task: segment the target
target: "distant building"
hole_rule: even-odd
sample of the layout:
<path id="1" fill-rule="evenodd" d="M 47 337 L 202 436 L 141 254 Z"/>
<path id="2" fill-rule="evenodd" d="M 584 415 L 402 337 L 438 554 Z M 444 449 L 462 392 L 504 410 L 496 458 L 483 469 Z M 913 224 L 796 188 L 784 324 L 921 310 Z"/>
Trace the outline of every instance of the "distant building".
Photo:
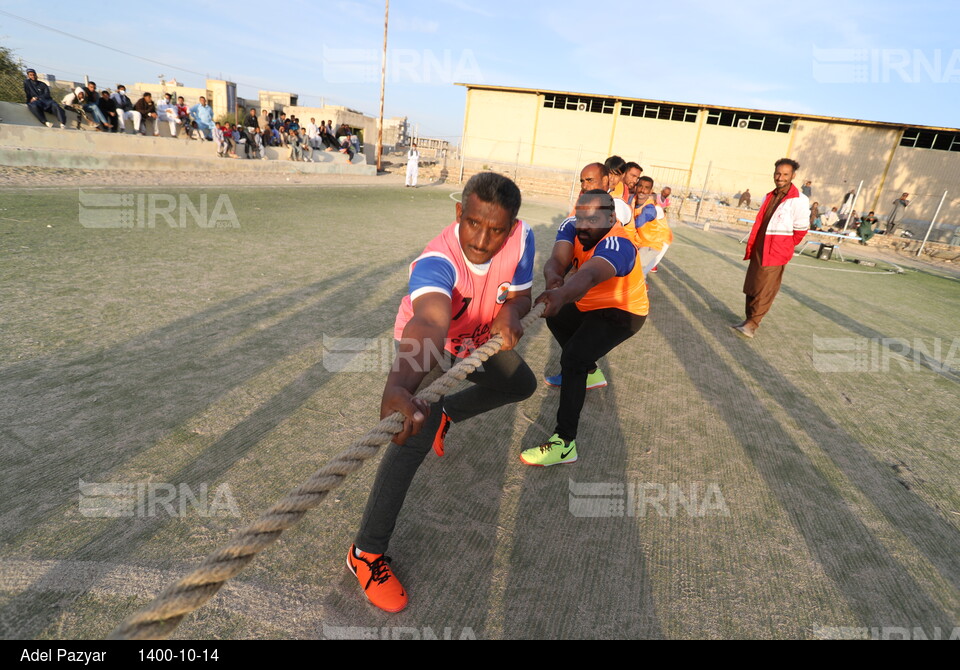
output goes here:
<path id="1" fill-rule="evenodd" d="M 462 150 L 467 173 L 485 166 L 514 174 L 520 166 L 533 166 L 543 172 L 570 174 L 589 162 L 602 161 L 613 153 L 638 162 L 658 184 L 673 186 L 675 193 L 702 188 L 709 168 L 709 191 L 731 194 L 747 188 L 759 196 L 772 188 L 773 161 L 790 156 L 801 164 L 800 178 L 813 180 L 813 200 L 838 205 L 847 191 L 865 181 L 857 209 L 885 216 L 891 203 L 903 192 L 928 194 L 914 199 L 906 218 L 930 221 L 944 189 L 954 192 L 960 179 L 960 129 L 942 128 L 615 96 L 460 83 L 467 89 Z M 951 204 L 948 198 L 941 220 Z"/>

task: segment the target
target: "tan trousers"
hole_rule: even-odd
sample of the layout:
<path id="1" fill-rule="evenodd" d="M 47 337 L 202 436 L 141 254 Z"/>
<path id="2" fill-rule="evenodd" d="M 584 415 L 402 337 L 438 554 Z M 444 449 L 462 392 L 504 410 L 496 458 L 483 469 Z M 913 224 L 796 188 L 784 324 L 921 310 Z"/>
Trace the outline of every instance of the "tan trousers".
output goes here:
<path id="1" fill-rule="evenodd" d="M 761 266 L 760 255 L 753 251 L 744 282 L 743 291 L 746 296 L 745 306 L 746 320 L 746 326 L 753 329 L 759 327 L 761 320 L 767 313 L 780 289 L 783 273 L 786 266 Z"/>

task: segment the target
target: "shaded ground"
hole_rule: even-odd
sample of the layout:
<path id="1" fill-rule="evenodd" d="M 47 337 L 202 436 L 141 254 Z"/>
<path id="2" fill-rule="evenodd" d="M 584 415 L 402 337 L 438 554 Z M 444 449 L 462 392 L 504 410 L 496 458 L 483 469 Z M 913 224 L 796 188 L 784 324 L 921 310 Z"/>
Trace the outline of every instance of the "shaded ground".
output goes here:
<path id="1" fill-rule="evenodd" d="M 387 634 L 487 638 L 786 638 L 846 636 L 851 628 L 921 629 L 928 636 L 960 626 L 960 466 L 956 443 L 960 374 L 960 286 L 923 267 L 896 274 L 802 257 L 788 268 L 783 290 L 755 342 L 742 342 L 728 331 L 742 309 L 743 249 L 730 235 L 679 225 L 676 244 L 651 280 L 651 316 L 642 331 L 602 362 L 611 386 L 587 396 L 577 465 L 544 469 L 523 467 L 516 455 L 552 432 L 558 396 L 544 385 L 528 402 L 459 424 L 450 432 L 446 458 L 428 457 L 413 487 L 390 552 L 412 598 L 408 610 L 392 617 L 368 607 L 343 565 L 375 467 L 366 467 L 176 631 L 183 638 L 342 637 Z M 0 634 L 5 638 L 98 638 L 326 461 L 375 421 L 394 317 L 410 261 L 453 215 L 451 188 L 333 187 L 207 189 L 208 200 L 228 195 L 240 227 L 92 229 L 79 225 L 77 190 L 0 191 L 0 460 Z M 521 213 L 536 229 L 542 267 L 563 207 L 531 199 Z M 536 372 L 557 370 L 558 352 L 543 324 L 526 334 L 520 349 Z M 80 483 L 132 483 L 133 515 L 104 517 L 104 491 Z M 347 338 L 379 338 L 362 361 Z M 195 203 L 201 192 L 182 190 Z"/>

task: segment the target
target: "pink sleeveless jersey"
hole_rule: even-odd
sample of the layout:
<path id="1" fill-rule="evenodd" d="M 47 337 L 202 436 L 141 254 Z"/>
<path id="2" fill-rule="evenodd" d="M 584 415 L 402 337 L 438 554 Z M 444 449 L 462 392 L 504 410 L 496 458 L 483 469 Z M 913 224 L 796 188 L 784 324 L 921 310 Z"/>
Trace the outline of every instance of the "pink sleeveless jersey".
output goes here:
<path id="1" fill-rule="evenodd" d="M 518 221 L 503 247 L 483 269 L 466 261 L 460 246 L 457 223 L 451 224 L 427 245 L 422 254 L 410 264 L 411 275 L 418 261 L 427 257 L 440 256 L 451 261 L 456 272 L 456 281 L 451 299 L 451 321 L 444 348 L 457 357 L 466 357 L 490 338 L 490 325 L 499 312 L 509 293 L 523 253 L 523 247 L 528 227 L 524 222 Z M 401 339 L 404 328 L 413 315 L 412 301 L 409 294 L 403 298 L 396 320 L 394 335 L 397 340 Z"/>

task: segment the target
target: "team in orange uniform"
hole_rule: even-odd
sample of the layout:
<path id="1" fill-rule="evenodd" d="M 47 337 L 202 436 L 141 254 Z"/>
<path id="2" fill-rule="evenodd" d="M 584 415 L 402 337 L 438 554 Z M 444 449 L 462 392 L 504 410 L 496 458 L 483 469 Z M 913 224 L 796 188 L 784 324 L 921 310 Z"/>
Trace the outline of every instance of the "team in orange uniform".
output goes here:
<path id="1" fill-rule="evenodd" d="M 649 177 L 641 177 L 637 183 L 636 195 L 633 201 L 634 209 L 634 220 L 627 227 L 639 252 L 644 276 L 654 269 L 663 257 L 673 240 L 673 234 L 666 220 L 666 216 L 663 210 L 657 203 L 656 198 L 653 194 L 653 179 Z"/>
<path id="2" fill-rule="evenodd" d="M 617 222 L 613 198 L 603 190 L 591 190 L 581 195 L 577 203 L 575 218 L 569 218 L 560 225 L 552 255 L 543 269 L 547 290 L 536 299 L 547 305 L 544 315 L 550 330 L 562 349 L 560 379 L 551 382 L 561 387 L 555 434 L 544 443 L 523 452 L 520 460 L 529 465 L 544 466 L 574 462 L 578 458 L 575 440 L 589 378 L 598 373 L 596 361 L 641 329 L 649 309 L 645 280 L 630 233 Z"/>

